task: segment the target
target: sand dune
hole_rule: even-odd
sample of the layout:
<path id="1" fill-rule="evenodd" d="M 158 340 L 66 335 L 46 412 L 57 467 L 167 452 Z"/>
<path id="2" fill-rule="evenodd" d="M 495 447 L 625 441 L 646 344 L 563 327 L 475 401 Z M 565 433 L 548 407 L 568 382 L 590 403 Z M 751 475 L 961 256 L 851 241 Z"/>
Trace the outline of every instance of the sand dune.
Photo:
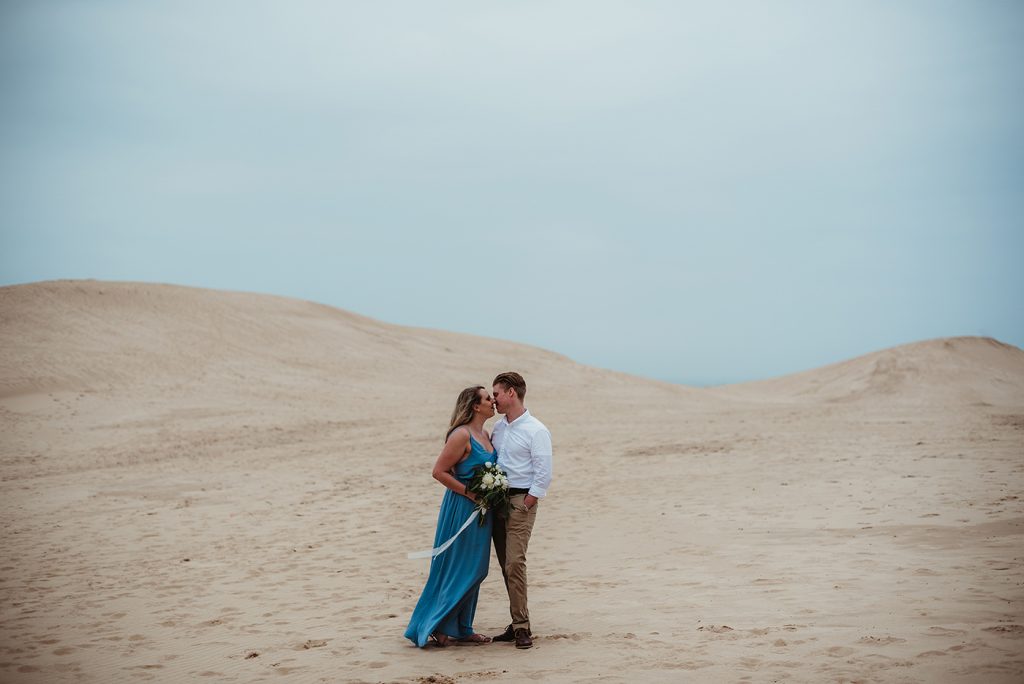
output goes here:
<path id="1" fill-rule="evenodd" d="M 0 288 L 0 478 L 5 556 L 0 572 L 0 680 L 13 682 L 108 681 L 360 682 L 475 681 L 786 681 L 1015 682 L 1024 678 L 1024 544 L 1024 352 L 989 339 L 951 338 L 901 347 L 785 378 L 711 390 L 680 387 L 584 366 L 552 352 L 503 341 L 386 324 L 322 305 L 276 297 L 149 284 L 63 281 Z M 441 490 L 429 475 L 456 392 L 508 368 L 520 369 L 531 383 L 527 403 L 554 431 L 556 480 L 540 511 L 530 555 L 531 597 L 538 645 L 526 653 L 498 645 L 419 651 L 400 637 L 427 571 L 404 555 L 430 542 Z M 496 633 L 508 622 L 499 572 L 494 564 L 482 592 L 477 628 Z"/>
<path id="2" fill-rule="evenodd" d="M 957 337 L 925 341 L 899 346 L 823 367 L 774 379 L 718 388 L 717 392 L 725 395 L 784 401 L 898 403 L 917 405 L 965 405 L 1020 406 L 1024 401 L 1024 351 L 990 338 Z"/>

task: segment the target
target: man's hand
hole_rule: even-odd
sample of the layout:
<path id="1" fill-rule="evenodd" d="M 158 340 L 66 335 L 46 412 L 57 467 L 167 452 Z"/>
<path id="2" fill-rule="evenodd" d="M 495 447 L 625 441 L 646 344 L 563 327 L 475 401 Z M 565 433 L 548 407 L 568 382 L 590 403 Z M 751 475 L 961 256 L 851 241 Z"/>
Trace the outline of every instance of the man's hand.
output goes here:
<path id="1" fill-rule="evenodd" d="M 528 510 L 532 509 L 537 502 L 538 498 L 528 494 L 524 498 L 524 505 Z"/>

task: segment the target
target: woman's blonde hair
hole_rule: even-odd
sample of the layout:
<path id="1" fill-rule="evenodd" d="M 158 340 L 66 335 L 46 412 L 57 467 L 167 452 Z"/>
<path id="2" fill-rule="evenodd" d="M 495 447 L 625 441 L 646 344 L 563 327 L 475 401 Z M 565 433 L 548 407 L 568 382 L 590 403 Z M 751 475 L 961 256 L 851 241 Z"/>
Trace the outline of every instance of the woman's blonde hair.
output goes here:
<path id="1" fill-rule="evenodd" d="M 458 396 L 445 439 L 447 441 L 453 431 L 459 427 L 471 423 L 473 416 L 473 409 L 482 401 L 478 391 L 485 387 L 479 385 L 465 388 Z"/>

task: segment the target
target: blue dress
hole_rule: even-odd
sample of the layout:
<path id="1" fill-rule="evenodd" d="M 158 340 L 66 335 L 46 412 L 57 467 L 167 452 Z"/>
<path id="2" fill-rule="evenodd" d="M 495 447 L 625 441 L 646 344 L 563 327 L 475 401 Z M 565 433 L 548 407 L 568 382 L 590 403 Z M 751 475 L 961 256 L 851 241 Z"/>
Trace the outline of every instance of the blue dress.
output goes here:
<path id="1" fill-rule="evenodd" d="M 475 614 L 480 584 L 488 573 L 493 516 L 490 512 L 485 518 L 482 526 L 476 521 L 470 524 L 448 549 L 432 558 L 428 579 L 404 635 L 419 647 L 426 645 L 432 633 L 437 632 L 460 639 L 474 634 L 472 625 Z M 434 541 L 435 548 L 448 540 L 463 524 L 475 508 L 475 504 L 464 496 L 446 489 L 441 505 Z M 452 470 L 459 482 L 468 483 L 475 467 L 487 461 L 495 462 L 496 451 L 489 452 L 471 436 L 471 453 Z"/>

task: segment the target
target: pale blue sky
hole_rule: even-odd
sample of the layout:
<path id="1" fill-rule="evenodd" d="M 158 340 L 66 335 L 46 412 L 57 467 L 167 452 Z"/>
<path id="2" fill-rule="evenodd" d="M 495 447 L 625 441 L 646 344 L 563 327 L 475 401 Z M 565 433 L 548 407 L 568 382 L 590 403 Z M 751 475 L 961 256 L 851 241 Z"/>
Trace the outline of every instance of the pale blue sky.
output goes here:
<path id="1" fill-rule="evenodd" d="M 685 2 L 142 2 L 6 0 L 0 7 L 0 285 L 66 277 L 150 281 L 281 294 L 327 303 L 391 322 L 487 335 L 538 345 L 590 364 L 693 385 L 738 381 L 798 371 L 904 342 L 951 335 L 988 335 L 1024 347 L 1024 4 L 1012 1 Z"/>

